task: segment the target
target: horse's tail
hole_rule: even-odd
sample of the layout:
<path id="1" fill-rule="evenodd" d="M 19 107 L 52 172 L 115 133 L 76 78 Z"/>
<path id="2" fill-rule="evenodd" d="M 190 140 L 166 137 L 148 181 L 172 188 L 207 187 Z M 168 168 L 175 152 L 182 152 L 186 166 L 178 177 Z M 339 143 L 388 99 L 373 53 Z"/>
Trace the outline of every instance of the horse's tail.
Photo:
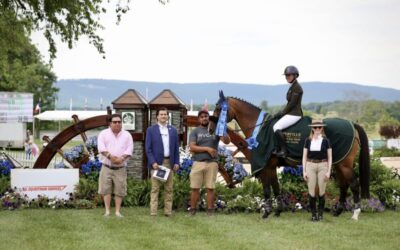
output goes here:
<path id="1" fill-rule="evenodd" d="M 359 134 L 360 144 L 359 165 L 360 182 L 361 190 L 361 198 L 369 198 L 370 196 L 369 190 L 370 168 L 370 159 L 369 150 L 368 139 L 367 135 L 365 131 L 360 125 L 356 124 L 354 124 L 354 126 L 358 133 Z"/>

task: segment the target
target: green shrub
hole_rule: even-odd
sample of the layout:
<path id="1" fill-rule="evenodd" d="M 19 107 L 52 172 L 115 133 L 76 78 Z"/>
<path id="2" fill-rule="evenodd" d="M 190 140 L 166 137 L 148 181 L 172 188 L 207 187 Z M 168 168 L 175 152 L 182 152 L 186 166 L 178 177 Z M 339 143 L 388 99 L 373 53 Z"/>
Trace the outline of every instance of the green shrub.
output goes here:
<path id="1" fill-rule="evenodd" d="M 175 175 L 174 177 L 173 196 L 173 208 L 176 209 L 180 210 L 181 209 L 186 210 L 190 199 L 191 190 L 190 186 L 190 182 L 189 179 L 180 177 Z"/>
<path id="2" fill-rule="evenodd" d="M 226 211 L 226 212 L 230 213 L 235 212 L 254 212 L 258 211 L 261 207 L 262 203 L 262 199 L 259 197 L 254 197 L 250 195 L 243 196 L 239 195 L 237 197 L 227 202 Z"/>
<path id="3" fill-rule="evenodd" d="M 90 178 L 86 178 L 82 175 L 79 180 L 79 184 L 75 187 L 75 191 L 74 195 L 76 200 L 80 200 L 80 199 L 93 201 L 91 202 L 97 206 L 102 206 L 103 204 L 102 200 L 101 195 L 98 194 L 98 181 L 94 179 Z"/>
<path id="4" fill-rule="evenodd" d="M 397 148 L 393 148 L 381 147 L 383 148 L 375 149 L 373 155 L 375 157 L 396 157 L 400 156 L 400 150 L 396 149 Z"/>
<path id="5" fill-rule="evenodd" d="M 263 197 L 263 188 L 261 183 L 257 180 L 253 180 L 249 178 L 247 178 L 242 182 L 241 191 L 242 195 L 249 195 L 255 197 Z"/>
<path id="6" fill-rule="evenodd" d="M 151 180 L 137 180 L 130 178 L 128 178 L 127 183 L 127 195 L 128 196 L 124 197 L 123 204 L 125 206 L 131 207 L 136 206 L 149 206 L 150 202 L 151 182 Z"/>
<path id="7" fill-rule="evenodd" d="M 85 199 L 78 199 L 73 202 L 73 206 L 78 209 L 91 209 L 96 207 L 96 205 L 93 201 Z"/>
<path id="8" fill-rule="evenodd" d="M 10 185 L 11 185 L 10 181 L 10 177 L 8 176 L 0 176 L 0 197 L 6 192 L 10 189 Z"/>

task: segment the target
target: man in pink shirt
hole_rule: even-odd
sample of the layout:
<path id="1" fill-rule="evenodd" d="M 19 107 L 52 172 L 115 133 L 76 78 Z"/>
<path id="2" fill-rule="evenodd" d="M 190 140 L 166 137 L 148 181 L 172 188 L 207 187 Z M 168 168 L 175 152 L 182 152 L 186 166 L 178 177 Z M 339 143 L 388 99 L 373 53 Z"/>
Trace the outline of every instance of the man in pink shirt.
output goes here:
<path id="1" fill-rule="evenodd" d="M 110 216 L 110 210 L 111 194 L 114 193 L 115 197 L 115 215 L 118 217 L 123 217 L 120 211 L 120 209 L 123 197 L 126 196 L 127 188 L 127 170 L 126 172 L 127 160 L 132 156 L 133 148 L 133 139 L 130 133 L 122 129 L 121 118 L 121 114 L 113 114 L 110 119 L 109 128 L 102 130 L 98 137 L 98 149 L 101 156 L 102 167 L 100 172 L 99 181 L 99 188 L 98 193 L 103 195 L 104 202 L 106 211 L 104 216 Z M 111 189 L 114 184 L 114 190 Z"/>

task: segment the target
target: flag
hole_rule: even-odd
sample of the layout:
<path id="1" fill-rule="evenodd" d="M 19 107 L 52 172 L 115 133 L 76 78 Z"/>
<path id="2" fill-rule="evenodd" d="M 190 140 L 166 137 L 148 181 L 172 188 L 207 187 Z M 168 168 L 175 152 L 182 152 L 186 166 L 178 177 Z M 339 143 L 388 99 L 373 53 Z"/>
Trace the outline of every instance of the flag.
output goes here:
<path id="1" fill-rule="evenodd" d="M 206 98 L 203 106 L 201 110 L 205 110 L 208 111 L 208 102 Z"/>
<path id="2" fill-rule="evenodd" d="M 87 110 L 88 106 L 88 101 L 86 97 L 85 100 L 84 110 Z"/>
<path id="3" fill-rule="evenodd" d="M 36 105 L 34 112 L 35 114 L 39 114 L 41 110 L 40 103 L 40 99 L 39 99 Z"/>

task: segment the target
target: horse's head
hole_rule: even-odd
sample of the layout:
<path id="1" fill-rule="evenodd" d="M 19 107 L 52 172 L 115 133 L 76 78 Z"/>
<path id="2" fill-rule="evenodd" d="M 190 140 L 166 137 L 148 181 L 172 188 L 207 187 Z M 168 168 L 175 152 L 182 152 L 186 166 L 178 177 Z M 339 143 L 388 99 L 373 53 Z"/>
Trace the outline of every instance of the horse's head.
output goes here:
<path id="1" fill-rule="evenodd" d="M 218 118 L 221 112 L 222 107 L 223 103 L 228 101 L 228 98 L 225 97 L 223 92 L 221 89 L 219 92 L 219 99 L 216 104 L 215 111 L 214 109 L 213 116 L 217 118 Z M 229 110 L 228 111 L 229 113 Z"/>

